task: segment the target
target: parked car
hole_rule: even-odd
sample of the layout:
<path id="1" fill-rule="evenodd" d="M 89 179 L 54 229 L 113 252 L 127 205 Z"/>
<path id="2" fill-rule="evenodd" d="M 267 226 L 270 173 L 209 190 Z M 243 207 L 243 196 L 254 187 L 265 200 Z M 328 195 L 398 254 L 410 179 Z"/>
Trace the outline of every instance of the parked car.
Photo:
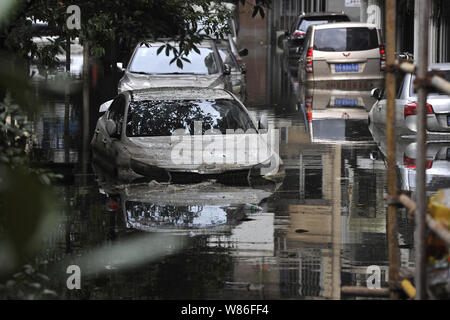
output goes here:
<path id="1" fill-rule="evenodd" d="M 295 62 L 295 66 L 297 63 L 300 55 L 298 49 L 303 45 L 306 32 L 309 26 L 314 25 L 331 23 L 336 22 L 349 22 L 350 20 L 348 16 L 344 13 L 330 12 L 316 12 L 312 13 L 303 13 L 295 20 L 290 29 L 285 32 L 286 39 L 284 42 L 284 54 L 288 59 L 290 63 Z"/>
<path id="2" fill-rule="evenodd" d="M 418 96 L 414 89 L 414 85 L 415 75 L 407 74 L 397 80 L 397 94 L 395 102 L 396 108 L 396 134 L 403 136 L 414 136 L 417 131 L 416 117 Z M 427 102 L 427 136 L 440 137 L 450 138 L 450 96 L 436 91 L 428 93 Z M 372 90 L 372 94 L 377 100 L 372 107 L 369 114 L 369 122 L 379 126 L 385 126 L 386 120 L 386 100 L 384 96 L 384 90 L 377 88 Z M 429 65 L 429 70 L 438 70 L 443 72 L 445 80 L 450 81 L 450 63 L 437 63 Z"/>
<path id="3" fill-rule="evenodd" d="M 206 40 L 197 46 L 200 54 L 193 50 L 186 57 L 190 62 L 183 61 L 183 66 L 181 69 L 174 61 L 171 65 L 170 63 L 173 58 L 173 51 L 167 56 L 164 50 L 158 54 L 158 49 L 167 43 L 163 41 L 149 42 L 141 43 L 137 45 L 123 76 L 120 80 L 118 86 L 118 91 L 120 92 L 145 88 L 160 87 L 170 87 L 191 86 L 232 89 L 231 78 L 230 80 L 231 66 L 223 63 L 218 51 L 215 43 L 211 40 Z M 178 43 L 172 42 L 167 42 L 172 46 L 176 47 Z"/>
<path id="4" fill-rule="evenodd" d="M 349 82 L 357 84 L 360 83 L 365 83 L 369 90 L 375 87 L 379 87 L 384 82 L 385 53 L 380 31 L 375 25 L 363 23 L 343 22 L 318 25 L 313 25 L 308 28 L 305 38 L 305 44 L 299 60 L 299 66 L 298 73 L 299 81 L 309 86 L 320 87 L 324 87 L 329 81 Z"/>
<path id="5" fill-rule="evenodd" d="M 121 92 L 114 100 L 101 105 L 100 111 L 105 112 L 98 120 L 91 143 L 94 161 L 117 175 L 119 170 L 138 176 L 170 176 L 177 173 L 187 173 L 203 175 L 213 175 L 234 172 L 247 175 L 264 176 L 278 174 L 281 161 L 276 151 L 271 132 L 260 131 L 265 125 L 262 120 L 258 122 L 251 115 L 239 99 L 228 91 L 221 89 L 178 87 L 180 88 L 154 88 Z"/>
<path id="6" fill-rule="evenodd" d="M 444 140 L 440 139 L 427 141 L 425 158 L 426 180 L 426 191 L 428 196 L 440 189 L 448 187 L 450 179 L 450 139 Z M 408 138 L 398 137 L 396 140 L 396 164 L 398 168 L 400 188 L 402 190 L 416 191 L 416 162 L 418 154 L 418 147 L 416 141 Z M 386 156 L 387 152 L 386 139 L 386 132 L 382 128 L 371 123 L 369 129 L 381 152 Z"/>
<path id="7" fill-rule="evenodd" d="M 246 70 L 245 66 L 241 66 L 232 52 L 228 40 L 216 40 L 217 45 L 219 54 L 223 62 L 231 67 L 230 75 L 232 84 L 232 92 L 240 98 L 243 103 L 246 97 Z"/>

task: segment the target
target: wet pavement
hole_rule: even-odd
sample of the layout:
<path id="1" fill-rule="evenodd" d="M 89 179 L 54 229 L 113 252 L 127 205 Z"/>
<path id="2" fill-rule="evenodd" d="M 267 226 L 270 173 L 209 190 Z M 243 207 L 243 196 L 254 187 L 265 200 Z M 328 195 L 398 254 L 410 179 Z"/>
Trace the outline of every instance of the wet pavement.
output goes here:
<path id="1" fill-rule="evenodd" d="M 279 48 L 268 44 L 265 23 L 256 18 L 241 23 L 239 42 L 250 50 L 245 60 L 247 67 L 247 108 L 257 116 L 264 114 L 280 133 L 279 151 L 286 173 L 283 181 L 252 185 L 225 184 L 213 181 L 173 184 L 146 181 L 138 184 L 118 183 L 88 163 L 84 165 L 81 161 L 86 158 L 82 146 L 80 97 L 74 96 L 68 106 L 63 101 L 49 101 L 40 119 L 35 120 L 36 141 L 32 149 L 38 159 L 68 173 L 69 178 L 57 186 L 60 200 L 58 227 L 49 236 L 39 258 L 49 261 L 47 273 L 60 298 L 83 299 L 342 299 L 340 288 L 345 285 L 365 286 L 368 276 L 367 267 L 375 265 L 382 269 L 381 285 L 386 287 L 388 259 L 386 227 L 386 170 L 380 134 L 369 131 L 367 116 L 371 103 L 364 92 L 352 96 L 318 92 L 308 93 L 287 70 Z M 401 265 L 408 268 L 414 266 L 413 225 L 403 210 L 399 210 L 399 236 Z M 66 266 L 84 262 L 81 290 L 68 290 L 66 286 Z M 399 183 L 404 189 L 415 191 L 409 183 L 413 171 L 399 154 Z M 450 175 L 445 171 L 433 175 L 427 187 L 433 191 L 437 185 L 449 185 Z M 449 168 L 448 146 L 440 161 L 442 166 Z M 129 245 L 139 240 L 144 240 L 134 247 Z"/>

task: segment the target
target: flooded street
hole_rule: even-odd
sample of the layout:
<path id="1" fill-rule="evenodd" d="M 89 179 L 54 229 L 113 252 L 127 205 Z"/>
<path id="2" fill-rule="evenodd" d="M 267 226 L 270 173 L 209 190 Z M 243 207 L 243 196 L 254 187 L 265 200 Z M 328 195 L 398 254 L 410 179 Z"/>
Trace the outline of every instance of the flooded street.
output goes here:
<path id="1" fill-rule="evenodd" d="M 64 175 L 66 179 L 58 185 L 58 227 L 45 240 L 46 246 L 36 259 L 49 261 L 45 270 L 58 297 L 65 299 L 353 299 L 341 295 L 341 286 L 365 286 L 370 273 L 367 267 L 378 266 L 382 270 L 381 286 L 386 288 L 388 264 L 385 148 L 383 133 L 369 128 L 368 113 L 374 101 L 366 91 L 355 91 L 354 95 L 343 95 L 334 89 L 312 91 L 301 86 L 287 65 L 279 46 L 270 44 L 266 22 L 260 18 L 241 18 L 238 44 L 249 49 L 249 55 L 243 59 L 247 67 L 247 108 L 257 116 L 266 115 L 269 124 L 279 130 L 279 152 L 286 175 L 279 181 L 240 183 L 225 181 L 166 182 L 146 181 L 130 184 L 116 181 L 90 162 L 90 154 L 83 150 L 81 94 L 72 94 L 69 105 L 62 100 L 49 101 L 40 118 L 33 121 L 36 138 L 32 152 L 35 158 Z M 428 149 L 438 155 L 430 168 L 427 189 L 431 192 L 449 184 L 449 145 L 443 143 Z M 413 232 L 415 227 L 404 210 L 399 210 L 398 218 L 401 267 L 414 267 Z M 414 168 L 405 158 L 413 141 L 398 141 L 398 186 L 414 193 Z M 81 290 L 68 290 L 66 286 L 66 267 L 83 260 L 84 266 Z M 94 130 L 95 118 L 90 121 L 89 142 Z M 94 105 L 90 116 L 95 117 L 99 105 Z M 120 254 L 116 255 L 116 248 L 129 248 Z M 145 240 L 134 247 L 130 245 L 138 239 Z"/>

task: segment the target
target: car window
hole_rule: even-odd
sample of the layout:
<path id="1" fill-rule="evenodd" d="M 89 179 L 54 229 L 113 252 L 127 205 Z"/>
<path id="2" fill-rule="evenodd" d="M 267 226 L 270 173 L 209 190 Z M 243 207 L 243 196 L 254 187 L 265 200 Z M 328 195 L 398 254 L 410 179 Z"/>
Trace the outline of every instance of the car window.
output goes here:
<path id="1" fill-rule="evenodd" d="M 417 96 L 417 92 L 414 89 L 414 84 L 415 76 L 413 75 L 410 80 L 410 96 L 413 97 Z M 433 89 L 427 93 L 429 94 L 427 95 L 447 95 L 447 94 L 442 92 L 435 89 Z M 441 72 L 445 73 L 443 79 L 450 82 L 450 70 L 446 70 Z"/>
<path id="2" fill-rule="evenodd" d="M 379 47 L 377 31 L 375 28 L 355 27 L 350 28 L 343 28 L 321 29 L 315 31 L 314 40 L 314 50 L 333 52 L 334 51 L 354 51 L 369 50 Z"/>
<path id="3" fill-rule="evenodd" d="M 309 18 L 301 20 L 299 24 L 297 26 L 297 30 L 306 31 L 309 26 L 314 25 L 329 23 L 338 22 L 345 22 L 349 21 L 348 17 L 344 16 L 333 16 L 329 17 L 321 17 Z"/>
<path id="4" fill-rule="evenodd" d="M 402 95 L 404 85 L 405 75 L 406 74 L 400 73 L 396 73 L 395 76 L 396 80 L 396 84 L 397 92 L 396 99 L 400 99 Z"/>
<path id="5" fill-rule="evenodd" d="M 157 51 L 160 46 L 148 47 L 143 46 L 137 49 L 129 68 L 130 72 L 153 74 L 187 73 L 192 74 L 214 74 L 219 73 L 218 63 L 211 48 L 199 47 L 200 54 L 192 50 L 186 57 L 190 62 L 183 61 L 183 67 L 180 69 L 174 61 L 171 65 L 170 63 L 174 56 L 171 50 L 167 57 L 164 49 L 158 56 Z"/>
<path id="6" fill-rule="evenodd" d="M 202 128 L 203 134 L 207 130 L 213 129 L 220 130 L 222 134 L 225 134 L 227 129 L 242 129 L 244 132 L 250 129 L 256 130 L 248 114 L 240 107 L 236 101 L 224 99 L 219 99 L 215 100 L 166 100 L 162 101 L 156 100 L 148 100 L 131 102 L 128 110 L 126 134 L 130 137 L 155 136 L 171 136 L 176 129 L 183 129 L 194 135 L 194 122 L 199 121 L 203 124 Z"/>

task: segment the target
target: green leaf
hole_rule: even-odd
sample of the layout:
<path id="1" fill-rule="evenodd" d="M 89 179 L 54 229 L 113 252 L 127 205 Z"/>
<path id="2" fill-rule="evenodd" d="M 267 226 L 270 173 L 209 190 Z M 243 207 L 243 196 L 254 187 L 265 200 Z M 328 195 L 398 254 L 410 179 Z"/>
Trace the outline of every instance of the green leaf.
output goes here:
<path id="1" fill-rule="evenodd" d="M 159 55 L 165 47 L 165 45 L 160 46 L 157 50 L 157 55 Z"/>

